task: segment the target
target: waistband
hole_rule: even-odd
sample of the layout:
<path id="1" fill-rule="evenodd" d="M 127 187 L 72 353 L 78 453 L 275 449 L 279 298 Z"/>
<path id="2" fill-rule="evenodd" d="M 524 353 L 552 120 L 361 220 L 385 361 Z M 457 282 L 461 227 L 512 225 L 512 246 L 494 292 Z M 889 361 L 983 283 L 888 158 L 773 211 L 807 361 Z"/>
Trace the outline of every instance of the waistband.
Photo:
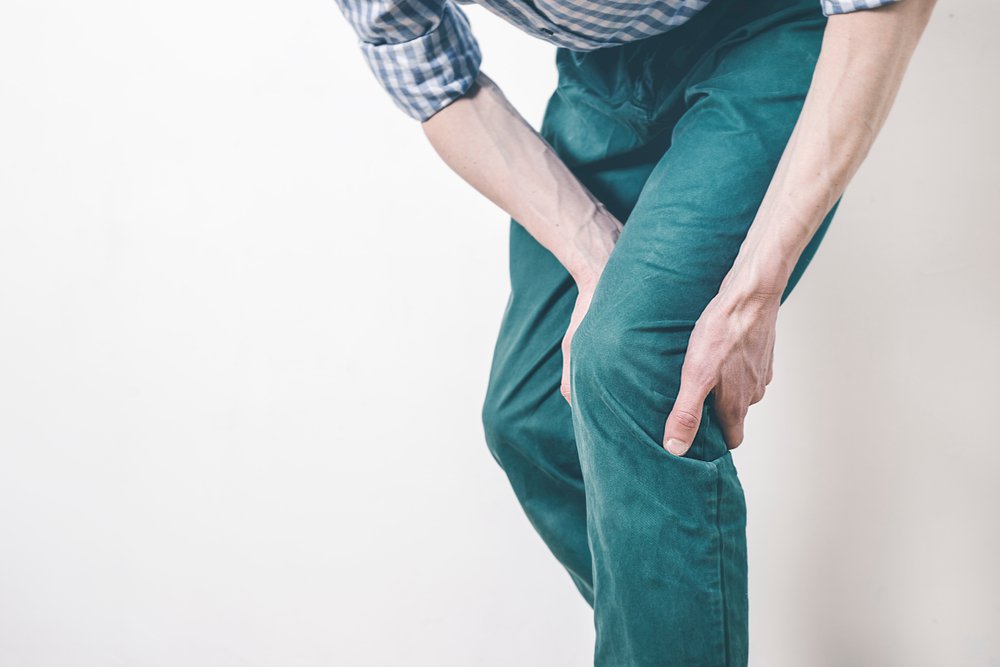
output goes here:
<path id="1" fill-rule="evenodd" d="M 729 44 L 741 41 L 768 30 L 793 29 L 823 30 L 826 20 L 818 0 L 712 0 L 709 5 L 682 25 L 663 33 L 624 44 L 588 51 L 575 51 L 564 48 L 557 48 L 558 89 L 586 104 L 604 108 L 606 112 L 646 122 L 655 107 L 662 106 L 663 98 L 674 93 L 695 70 Z"/>

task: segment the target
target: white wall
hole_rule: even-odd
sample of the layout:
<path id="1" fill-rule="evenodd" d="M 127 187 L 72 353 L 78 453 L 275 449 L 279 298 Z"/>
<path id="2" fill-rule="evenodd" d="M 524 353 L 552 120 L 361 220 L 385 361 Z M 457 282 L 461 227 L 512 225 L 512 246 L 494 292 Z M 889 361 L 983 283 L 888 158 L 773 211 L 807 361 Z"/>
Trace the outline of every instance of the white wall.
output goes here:
<path id="1" fill-rule="evenodd" d="M 589 610 L 527 522 L 483 441 L 478 414 L 506 292 L 506 217 L 445 167 L 418 130 L 378 88 L 334 2 L 8 2 L 0 8 L 0 667 L 126 666 L 577 666 L 589 663 L 593 636 Z M 820 253 L 781 312 L 774 383 L 749 417 L 747 442 L 736 453 L 750 508 L 752 666 L 1000 666 L 1000 490 L 997 443 L 1000 207 L 997 124 L 1000 6 L 987 0 L 941 0 L 880 141 L 850 188 Z M 536 125 L 555 81 L 554 50 L 474 6 L 468 10 L 485 55 L 484 68 Z"/>

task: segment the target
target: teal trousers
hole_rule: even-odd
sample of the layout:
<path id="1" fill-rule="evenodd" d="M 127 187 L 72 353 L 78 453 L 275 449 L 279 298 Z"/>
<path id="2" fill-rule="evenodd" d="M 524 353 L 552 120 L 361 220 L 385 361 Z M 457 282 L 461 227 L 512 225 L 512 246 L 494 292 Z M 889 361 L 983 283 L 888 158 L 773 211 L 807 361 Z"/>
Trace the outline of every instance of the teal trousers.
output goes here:
<path id="1" fill-rule="evenodd" d="M 577 293 L 573 279 L 551 253 L 534 240 L 516 220 L 510 220 L 509 264 L 511 289 L 497 340 L 482 412 L 486 441 L 528 518 L 593 609 L 596 634 L 595 667 L 746 666 L 748 653 L 746 506 L 743 490 L 709 396 L 696 440 L 686 455 L 678 458 L 661 447 L 665 423 L 679 389 L 680 373 L 692 328 L 734 262 L 800 112 L 816 65 L 826 20 L 815 0 L 715 0 L 704 10 L 671 32 L 624 45 L 585 52 L 557 49 L 558 84 L 547 105 L 540 132 L 572 171 L 625 225 L 571 345 L 571 407 L 559 393 L 563 357 L 560 349 Z M 835 204 L 801 256 L 781 299 L 783 304 L 813 256 L 835 212 Z"/>

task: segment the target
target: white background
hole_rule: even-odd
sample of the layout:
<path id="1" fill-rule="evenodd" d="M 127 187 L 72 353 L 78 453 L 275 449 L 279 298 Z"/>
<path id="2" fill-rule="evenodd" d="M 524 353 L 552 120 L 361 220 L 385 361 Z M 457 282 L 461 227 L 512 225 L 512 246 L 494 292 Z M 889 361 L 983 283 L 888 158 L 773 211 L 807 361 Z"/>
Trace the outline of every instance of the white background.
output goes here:
<path id="1" fill-rule="evenodd" d="M 507 294 L 507 217 L 446 168 L 413 122 L 395 108 L 364 65 L 348 26 L 333 1 L 5 2 L 0 7 L 0 667 L 237 666 L 573 667 L 589 664 L 593 638 L 590 611 L 528 523 L 484 442 L 479 415 L 494 340 Z M 1000 666 L 1000 449 L 998 445 L 1000 174 L 999 5 L 988 0 L 941 0 L 887 125 L 847 194 L 823 246 L 780 316 L 775 379 L 749 418 L 747 440 L 735 454 L 749 502 L 752 666 Z M 477 7 L 468 7 L 488 72 L 536 127 L 555 81 L 554 50 Z"/>

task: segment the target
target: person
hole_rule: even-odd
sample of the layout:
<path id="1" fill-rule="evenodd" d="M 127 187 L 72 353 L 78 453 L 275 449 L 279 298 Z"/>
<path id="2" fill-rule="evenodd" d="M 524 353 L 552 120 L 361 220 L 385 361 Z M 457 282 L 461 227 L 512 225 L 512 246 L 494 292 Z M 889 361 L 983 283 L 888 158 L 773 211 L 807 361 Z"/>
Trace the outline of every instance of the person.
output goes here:
<path id="1" fill-rule="evenodd" d="M 485 440 L 532 524 L 594 610 L 596 667 L 744 666 L 748 659 L 746 503 L 731 451 L 744 441 L 744 417 L 771 381 L 777 313 L 811 261 L 851 180 L 887 117 L 910 59 L 934 8 L 934 0 L 817 0 L 584 0 L 474 0 L 530 34 L 556 45 L 558 80 L 537 133 L 481 69 L 481 52 L 458 0 L 338 0 L 368 65 L 399 108 L 418 122 L 440 157 L 466 181 L 510 215 L 510 294 L 502 319 L 482 408 Z"/>

